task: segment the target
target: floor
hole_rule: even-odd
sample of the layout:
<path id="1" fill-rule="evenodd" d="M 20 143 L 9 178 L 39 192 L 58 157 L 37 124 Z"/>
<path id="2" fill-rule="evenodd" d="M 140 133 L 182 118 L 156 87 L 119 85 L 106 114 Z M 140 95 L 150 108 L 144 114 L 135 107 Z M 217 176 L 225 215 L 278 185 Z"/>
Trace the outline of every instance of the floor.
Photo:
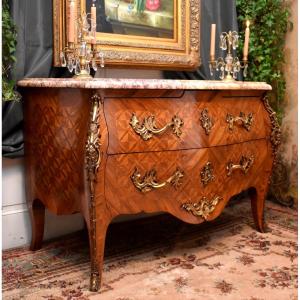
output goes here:
<path id="1" fill-rule="evenodd" d="M 3 299 L 85 300 L 89 299 L 122 300 L 170 300 L 222 299 L 237 300 L 277 300 L 297 299 L 297 211 L 289 208 L 285 208 L 271 202 L 266 202 L 266 213 L 267 229 L 265 234 L 257 232 L 253 225 L 249 199 L 235 200 L 215 221 L 197 225 L 186 224 L 168 215 L 163 215 L 111 225 L 108 232 L 105 254 L 105 261 L 102 285 L 100 293 L 92 293 L 88 291 L 89 281 L 89 254 L 86 233 L 80 232 L 45 243 L 42 249 L 34 253 L 29 251 L 27 247 L 3 251 Z"/>

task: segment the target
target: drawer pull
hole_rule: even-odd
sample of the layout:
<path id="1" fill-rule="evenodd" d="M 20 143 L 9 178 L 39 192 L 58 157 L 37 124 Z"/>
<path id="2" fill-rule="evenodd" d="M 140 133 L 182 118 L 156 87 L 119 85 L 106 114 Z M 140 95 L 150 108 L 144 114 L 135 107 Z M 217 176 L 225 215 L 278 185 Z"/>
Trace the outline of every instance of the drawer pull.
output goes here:
<path id="1" fill-rule="evenodd" d="M 198 202 L 194 203 L 183 203 L 181 207 L 188 212 L 192 213 L 194 216 L 201 217 L 207 220 L 208 216 L 213 212 L 220 200 L 222 200 L 222 197 L 218 196 L 216 196 L 211 199 L 205 198 L 207 197 L 202 197 L 202 200 Z"/>
<path id="2" fill-rule="evenodd" d="M 155 169 L 149 170 L 151 171 L 146 172 L 144 176 L 141 175 L 137 168 L 135 168 L 135 169 L 132 175 L 131 174 L 131 179 L 133 183 L 137 189 L 144 193 L 148 192 L 154 189 L 159 189 L 167 185 L 168 184 L 172 185 L 175 189 L 179 187 L 182 184 L 181 179 L 184 175 L 183 171 L 181 171 L 178 167 L 177 169 L 173 175 L 171 176 L 165 181 L 161 183 L 157 183 L 156 173 L 157 173 Z"/>
<path id="3" fill-rule="evenodd" d="M 252 156 L 248 157 L 244 156 L 242 156 L 240 160 L 239 164 L 233 164 L 233 162 L 230 162 L 228 163 L 226 168 L 227 172 L 227 176 L 231 176 L 234 170 L 240 169 L 245 175 L 249 170 L 253 164 L 254 162 L 254 157 Z"/>
<path id="4" fill-rule="evenodd" d="M 202 110 L 200 118 L 201 124 L 203 128 L 205 131 L 206 135 L 209 135 L 212 128 L 214 124 L 214 123 L 212 119 L 208 114 L 208 109 L 206 108 Z"/>
<path id="5" fill-rule="evenodd" d="M 215 177 L 213 174 L 213 167 L 211 162 L 207 162 L 205 166 L 202 169 L 200 173 L 202 185 L 203 184 L 205 187 L 209 182 L 214 181 Z"/>
<path id="6" fill-rule="evenodd" d="M 155 116 L 151 116 L 144 118 L 143 124 L 140 125 L 140 123 L 136 115 L 133 113 L 129 124 L 130 124 L 134 131 L 141 136 L 142 139 L 146 141 L 153 137 L 153 135 L 158 135 L 164 133 L 168 128 L 172 127 L 173 133 L 178 137 L 180 137 L 182 133 L 181 128 L 182 127 L 184 123 L 182 119 L 175 115 L 170 122 L 163 127 L 159 129 L 156 125 Z"/>
<path id="7" fill-rule="evenodd" d="M 227 114 L 226 119 L 226 121 L 229 125 L 229 130 L 233 130 L 234 124 L 234 123 L 239 122 L 241 122 L 243 127 L 248 131 L 250 131 L 252 125 L 253 119 L 253 113 L 249 113 L 247 117 L 245 114 L 246 113 L 240 112 L 240 115 L 236 117 L 230 114 Z"/>

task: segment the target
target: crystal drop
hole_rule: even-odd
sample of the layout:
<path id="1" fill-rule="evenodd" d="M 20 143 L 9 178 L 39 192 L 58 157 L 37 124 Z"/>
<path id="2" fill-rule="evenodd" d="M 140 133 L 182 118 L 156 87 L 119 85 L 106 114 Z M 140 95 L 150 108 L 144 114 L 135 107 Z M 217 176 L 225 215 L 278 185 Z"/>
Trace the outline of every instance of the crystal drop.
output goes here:
<path id="1" fill-rule="evenodd" d="M 221 70 L 220 76 L 220 80 L 221 78 L 223 80 L 225 76 L 225 70 L 223 66 L 219 69 Z"/>
<path id="2" fill-rule="evenodd" d="M 68 62 L 68 65 L 67 66 L 70 73 L 74 72 L 73 71 L 73 61 L 71 58 Z"/>
<path id="3" fill-rule="evenodd" d="M 104 53 L 103 52 L 99 52 L 98 55 L 100 59 L 100 67 L 103 68 L 104 68 Z"/>
<path id="4" fill-rule="evenodd" d="M 247 73 L 248 65 L 246 64 L 244 68 L 243 75 L 245 77 L 247 77 Z"/>
<path id="5" fill-rule="evenodd" d="M 61 52 L 60 55 L 61 66 L 64 67 L 68 66 L 67 65 L 65 56 L 63 52 Z"/>
<path id="6" fill-rule="evenodd" d="M 87 43 L 83 42 L 80 47 L 80 56 L 86 56 L 87 46 L 86 48 L 86 44 Z"/>
<path id="7" fill-rule="evenodd" d="M 226 50 L 227 48 L 226 37 L 224 35 L 220 35 L 220 47 L 222 50 Z"/>
<path id="8" fill-rule="evenodd" d="M 75 74 L 78 75 L 80 74 L 81 70 L 79 60 L 76 60 Z"/>
<path id="9" fill-rule="evenodd" d="M 90 74 L 90 67 L 89 63 L 86 63 L 85 69 L 88 74 Z"/>
<path id="10" fill-rule="evenodd" d="M 213 69 L 212 64 L 209 64 L 210 74 L 212 78 L 214 74 L 213 73 Z"/>
<path id="11" fill-rule="evenodd" d="M 97 64 L 94 58 L 92 61 L 92 67 L 95 72 L 97 71 L 98 67 L 97 68 Z"/>

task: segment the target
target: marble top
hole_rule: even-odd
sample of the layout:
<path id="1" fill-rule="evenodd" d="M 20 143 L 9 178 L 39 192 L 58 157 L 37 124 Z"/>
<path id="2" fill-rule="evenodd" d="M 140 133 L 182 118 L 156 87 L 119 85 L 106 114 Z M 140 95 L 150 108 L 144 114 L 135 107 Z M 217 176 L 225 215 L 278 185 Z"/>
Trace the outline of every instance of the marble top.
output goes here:
<path id="1" fill-rule="evenodd" d="M 271 86 L 263 82 L 248 82 L 236 81 L 230 82 L 207 80 L 182 80 L 160 79 L 126 79 L 104 78 L 84 79 L 60 78 L 29 78 L 18 81 L 18 86 L 25 87 L 37 87 L 60 88 L 74 88 L 97 89 L 171 89 L 194 90 L 272 90 Z"/>

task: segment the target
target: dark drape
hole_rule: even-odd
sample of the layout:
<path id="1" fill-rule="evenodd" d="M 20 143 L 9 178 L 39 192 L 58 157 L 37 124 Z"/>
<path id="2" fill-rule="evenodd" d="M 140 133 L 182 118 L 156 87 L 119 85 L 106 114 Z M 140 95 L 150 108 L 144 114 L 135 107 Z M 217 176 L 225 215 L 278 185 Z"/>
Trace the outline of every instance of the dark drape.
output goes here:
<path id="1" fill-rule="evenodd" d="M 200 43 L 200 55 L 202 62 L 202 64 L 199 69 L 193 72 L 188 72 L 168 71 L 164 72 L 164 77 L 172 79 L 203 79 L 207 80 L 217 78 L 210 76 L 208 61 L 209 61 L 210 42 L 210 38 L 211 24 L 214 23 L 216 24 L 216 55 L 217 57 L 222 55 L 221 50 L 219 47 L 218 38 L 221 32 L 232 30 L 238 31 L 237 17 L 236 12 L 236 4 L 235 0 L 201 0 L 201 10 Z"/>
<path id="2" fill-rule="evenodd" d="M 17 28 L 17 47 L 15 56 L 17 60 L 12 75 L 13 79 L 17 81 L 25 77 L 60 77 L 65 70 L 61 70 L 56 68 L 52 68 L 52 47 L 53 43 L 52 22 L 52 0 L 10 0 L 10 6 L 12 18 Z M 23 155 L 23 138 L 22 125 L 23 119 L 22 102 L 9 101 L 2 103 L 2 155 L 5 157 L 18 157 Z"/>
<path id="3" fill-rule="evenodd" d="M 52 24 L 52 0 L 10 0 L 10 5 L 13 19 L 17 27 L 17 49 L 16 53 L 17 63 L 12 77 L 17 80 L 27 77 L 69 77 L 70 75 L 65 69 L 59 68 L 52 68 L 53 41 Z M 201 0 L 201 41 L 200 45 L 201 51 L 202 65 L 196 72 L 164 72 L 165 78 L 204 79 L 210 79 L 207 61 L 209 60 L 210 29 L 211 23 L 217 23 L 217 37 L 221 31 L 236 30 L 237 24 L 235 0 Z M 23 140 L 22 125 L 23 119 L 22 106 L 22 102 L 17 102 L 11 101 L 2 104 L 2 154 L 6 157 L 18 157 L 23 155 Z M 217 49 L 216 55 L 220 54 Z"/>

